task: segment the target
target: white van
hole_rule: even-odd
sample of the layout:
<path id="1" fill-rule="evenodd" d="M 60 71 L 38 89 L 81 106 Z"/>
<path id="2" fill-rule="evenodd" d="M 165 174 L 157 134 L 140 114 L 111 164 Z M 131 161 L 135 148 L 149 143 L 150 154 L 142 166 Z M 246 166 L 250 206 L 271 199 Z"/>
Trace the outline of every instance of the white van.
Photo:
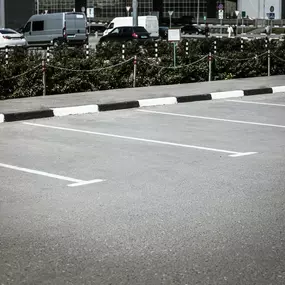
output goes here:
<path id="1" fill-rule="evenodd" d="M 22 31 L 23 34 L 29 46 L 43 46 L 52 44 L 57 45 L 64 42 L 71 45 L 82 45 L 88 41 L 87 26 L 87 21 L 86 17 L 84 13 L 70 12 L 72 13 L 61 13 L 43 14 L 33 15 L 26 24 Z"/>
<path id="2" fill-rule="evenodd" d="M 139 16 L 138 19 L 138 26 L 142 26 L 143 27 L 149 32 L 151 37 L 159 37 L 159 27 L 158 20 L 156 16 Z M 128 26 L 133 26 L 133 18 L 131 17 L 115 17 L 111 22 L 107 28 L 104 33 L 104 37 L 106 35 L 115 28 L 117 27 Z"/>

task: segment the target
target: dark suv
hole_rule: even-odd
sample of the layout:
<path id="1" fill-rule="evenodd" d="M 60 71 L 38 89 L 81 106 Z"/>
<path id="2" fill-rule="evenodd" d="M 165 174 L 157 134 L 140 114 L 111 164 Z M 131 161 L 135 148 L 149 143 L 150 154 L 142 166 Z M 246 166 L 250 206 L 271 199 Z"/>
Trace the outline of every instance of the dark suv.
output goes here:
<path id="1" fill-rule="evenodd" d="M 125 27 L 119 27 L 115 28 L 105 36 L 104 36 L 100 39 L 100 43 L 112 41 L 115 41 L 124 42 L 136 40 L 137 41 L 145 41 L 149 39 L 150 35 L 144 27 L 136 26 L 127 26 Z"/>
<path id="2" fill-rule="evenodd" d="M 198 35 L 200 34 L 205 35 L 205 30 L 195 26 L 191 25 L 186 25 L 181 28 L 182 35 L 183 34 L 194 34 Z"/>

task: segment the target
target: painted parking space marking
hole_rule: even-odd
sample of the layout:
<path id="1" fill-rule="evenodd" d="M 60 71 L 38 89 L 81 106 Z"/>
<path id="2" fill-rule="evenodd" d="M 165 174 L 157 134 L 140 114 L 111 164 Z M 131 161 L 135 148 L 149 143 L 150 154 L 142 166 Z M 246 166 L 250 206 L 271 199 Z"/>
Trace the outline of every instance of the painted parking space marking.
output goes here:
<path id="1" fill-rule="evenodd" d="M 239 157 L 251 155 L 256 154 L 256 152 L 240 152 L 220 149 L 194 145 L 182 144 L 171 142 L 155 140 L 142 138 L 133 137 L 107 133 L 97 132 L 77 129 L 61 127 L 59 127 L 48 125 L 32 123 L 24 122 L 22 124 L 38 127 L 52 129 L 72 132 L 88 134 L 106 137 L 116 138 L 121 139 L 135 141 L 143 142 L 148 143 L 157 144 L 176 147 L 185 148 L 189 148 L 193 149 L 209 151 L 228 154 L 231 157 Z"/>
<path id="2" fill-rule="evenodd" d="M 174 113 L 165 112 L 146 110 L 136 110 L 139 112 L 149 113 L 163 115 L 173 116 L 189 118 L 199 119 L 215 121 L 227 122 L 232 123 L 245 124 L 261 126 L 279 128 L 285 128 L 285 125 L 268 124 L 264 123 L 252 122 L 248 121 L 234 120 L 211 117 L 208 117 L 191 115 Z"/>
<path id="3" fill-rule="evenodd" d="M 285 107 L 285 104 L 269 103 L 258 102 L 252 101 L 236 100 L 227 100 L 225 101 L 238 103 L 253 104 L 259 105 L 272 106 Z"/>
<path id="4" fill-rule="evenodd" d="M 1 163 L 0 162 L 0 167 L 28 173 L 52 178 L 65 181 L 72 182 L 71 184 L 68 184 L 68 187 L 76 187 L 97 183 L 105 181 L 101 179 L 96 179 L 88 181 L 86 181 L 69 177 L 58 175 L 46 172 L 36 170 L 32 169 L 25 168 L 7 164 Z"/>

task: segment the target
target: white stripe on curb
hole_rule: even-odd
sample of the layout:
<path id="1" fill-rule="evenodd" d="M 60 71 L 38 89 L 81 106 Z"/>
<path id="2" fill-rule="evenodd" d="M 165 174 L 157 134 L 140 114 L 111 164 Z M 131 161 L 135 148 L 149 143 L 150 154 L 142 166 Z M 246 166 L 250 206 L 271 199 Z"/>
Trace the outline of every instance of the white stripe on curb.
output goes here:
<path id="1" fill-rule="evenodd" d="M 272 87 L 273 93 L 285 92 L 285 86 L 278 86 L 276 87 Z"/>
<path id="2" fill-rule="evenodd" d="M 164 98 L 148 99 L 138 100 L 140 108 L 141 107 L 155 106 L 162 105 L 168 105 L 177 104 L 177 98 L 175 97 L 168 97 Z"/>
<path id="3" fill-rule="evenodd" d="M 4 123 L 4 115 L 2 114 L 0 114 L 0 123 Z"/>
<path id="4" fill-rule="evenodd" d="M 244 91 L 240 90 L 236 90 L 236 91 L 217 92 L 211 93 L 212 100 L 221 99 L 232 98 L 239 97 L 243 97 L 244 95 Z"/>
<path id="5" fill-rule="evenodd" d="M 86 105 L 84 106 L 68 107 L 58 108 L 54 108 L 52 109 L 55 117 L 59 117 L 64 116 L 82 114 L 95 113 L 99 112 L 99 110 L 98 105 Z"/>

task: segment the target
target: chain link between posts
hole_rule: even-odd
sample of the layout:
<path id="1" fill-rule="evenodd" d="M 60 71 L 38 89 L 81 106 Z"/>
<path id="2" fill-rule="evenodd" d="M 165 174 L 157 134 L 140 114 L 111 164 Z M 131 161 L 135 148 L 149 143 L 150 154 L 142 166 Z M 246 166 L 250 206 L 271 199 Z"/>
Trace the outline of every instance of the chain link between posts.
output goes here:
<path id="1" fill-rule="evenodd" d="M 243 59 L 235 58 L 228 58 L 215 55 L 213 55 L 213 58 L 220 59 L 220 60 L 233 61 L 246 61 L 255 60 L 263 56 L 268 54 L 267 50 L 266 52 L 265 52 L 261 54 L 253 56 L 255 57 L 247 58 L 241 58 Z"/>
<path id="2" fill-rule="evenodd" d="M 16 79 L 30 73 L 31 72 L 37 69 L 41 70 L 38 68 L 41 67 L 41 64 L 38 65 L 20 74 L 13 76 L 9 78 L 5 78 L 0 80 L 0 82 L 8 81 L 11 80 Z"/>

